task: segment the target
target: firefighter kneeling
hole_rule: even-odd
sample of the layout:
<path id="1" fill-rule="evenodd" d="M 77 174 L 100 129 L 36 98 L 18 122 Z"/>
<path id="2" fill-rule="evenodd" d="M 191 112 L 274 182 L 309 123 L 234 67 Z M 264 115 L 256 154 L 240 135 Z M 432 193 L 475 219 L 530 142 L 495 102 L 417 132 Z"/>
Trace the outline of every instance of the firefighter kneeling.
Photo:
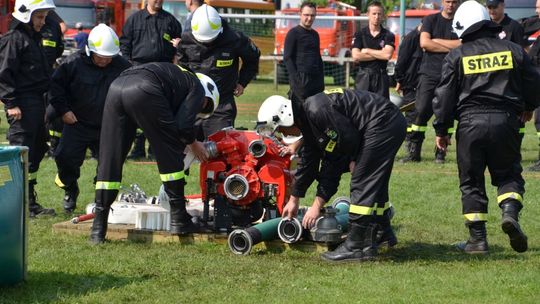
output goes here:
<path id="1" fill-rule="evenodd" d="M 259 127 L 265 125 L 286 135 L 303 135 L 302 158 L 298 165 L 291 196 L 283 211 L 282 216 L 290 218 L 296 216 L 299 205 L 299 198 L 304 196 L 311 183 L 317 178 L 319 182 L 316 199 L 303 218 L 303 226 L 308 229 L 312 228 L 320 214 L 320 210 L 336 181 L 327 180 L 329 175 L 339 178 L 342 172 L 331 172 L 344 167 L 336 161 L 347 160 L 351 171 L 351 204 L 349 213 L 350 229 L 347 239 L 336 250 L 323 253 L 322 258 L 328 261 L 361 261 L 374 259 L 379 244 L 386 243 L 390 246 L 394 245 L 397 241 L 390 225 L 388 194 L 388 186 L 395 156 L 405 137 L 406 123 L 398 108 L 387 99 L 371 92 L 342 89 L 333 89 L 309 97 L 301 107 L 280 96 L 269 97 L 261 106 L 258 113 Z M 343 157 L 325 157 L 324 154 L 341 156 Z M 323 165 L 319 168 L 320 160 Z"/>
<path id="2" fill-rule="evenodd" d="M 488 254 L 485 222 L 487 221 L 488 199 L 486 195 L 484 175 L 486 167 L 489 169 L 493 185 L 497 187 L 499 206 L 502 210 L 502 229 L 509 237 L 512 248 L 519 253 L 528 249 L 527 239 L 518 222 L 518 216 L 522 206 L 525 182 L 522 177 L 519 128 L 520 120 L 525 121 L 530 119 L 532 110 L 540 104 L 540 77 L 521 46 L 505 40 L 500 40 L 497 35 L 502 28 L 491 21 L 486 8 L 475 1 L 466 1 L 457 11 L 452 25 L 464 44 L 449 53 L 445 58 L 442 71 L 442 79 L 436 91 L 437 101 L 433 103 L 435 117 L 436 143 L 439 149 L 445 150 L 450 143 L 446 130 L 453 125 L 454 119 L 458 120 L 457 140 L 457 156 L 464 217 L 470 233 L 470 238 L 465 242 L 458 244 L 458 248 L 468 253 Z"/>
<path id="3" fill-rule="evenodd" d="M 118 193 L 120 186 L 123 165 L 136 133 L 137 125 L 143 130 L 154 150 L 159 172 L 165 191 L 170 198 L 171 216 L 170 234 L 185 234 L 195 232 L 197 229 L 186 210 L 184 192 L 185 183 L 183 161 L 186 144 L 201 161 L 207 160 L 207 154 L 202 143 L 195 141 L 194 123 L 197 117 L 208 119 L 216 108 L 219 101 L 219 94 L 216 84 L 206 75 L 194 73 L 180 66 L 169 63 L 148 63 L 125 70 L 111 85 L 106 99 L 101 131 L 98 172 L 96 185 L 95 216 L 89 241 L 97 245 L 105 240 L 109 210 Z"/>

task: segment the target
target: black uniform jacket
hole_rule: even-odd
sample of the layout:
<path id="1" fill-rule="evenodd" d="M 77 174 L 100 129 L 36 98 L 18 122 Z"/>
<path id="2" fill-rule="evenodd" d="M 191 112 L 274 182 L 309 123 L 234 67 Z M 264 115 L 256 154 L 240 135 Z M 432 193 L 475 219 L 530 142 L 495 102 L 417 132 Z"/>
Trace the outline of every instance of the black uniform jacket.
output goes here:
<path id="1" fill-rule="evenodd" d="M 517 115 L 521 114 L 524 110 L 530 111 L 540 105 L 540 76 L 531 63 L 529 57 L 519 45 L 506 40 L 501 40 L 495 37 L 485 37 L 469 42 L 465 42 L 459 47 L 451 51 L 444 60 L 442 72 L 442 78 L 436 91 L 436 98 L 433 103 L 433 108 L 436 118 L 433 124 L 438 136 L 446 136 L 448 128 L 452 127 L 454 119 L 459 119 L 462 114 L 471 111 L 479 112 L 504 111 Z"/>
<path id="2" fill-rule="evenodd" d="M 336 181 L 327 178 L 330 176 L 341 176 L 344 164 L 331 164 L 329 160 L 324 160 L 319 171 L 319 165 L 324 153 L 348 156 L 348 160 L 356 160 L 361 152 L 363 135 L 366 129 L 394 114 L 400 110 L 387 99 L 371 92 L 345 89 L 331 89 L 307 98 L 303 106 L 307 126 L 300 126 L 304 137 L 302 161 L 298 164 L 296 175 L 296 181 L 293 188 L 293 195 L 303 197 L 308 188 L 316 178 L 319 182 L 317 195 L 326 198 L 334 194 L 329 190 L 335 187 Z"/>
<path id="3" fill-rule="evenodd" d="M 45 24 L 42 28 L 40 32 L 43 38 L 42 43 L 48 62 L 49 66 L 52 68 L 58 58 L 62 56 L 64 49 L 63 35 L 61 30 L 60 23 L 62 20 L 54 11 L 49 11 L 49 12 L 45 20 Z"/>
<path id="4" fill-rule="evenodd" d="M 205 93 L 203 86 L 193 71 L 175 64 L 162 62 L 156 62 L 135 66 L 123 72 L 121 75 L 137 74 L 141 69 L 151 73 L 153 77 L 143 80 L 150 82 L 156 88 L 156 92 L 160 92 L 169 102 L 170 108 L 175 118 L 175 122 L 180 132 L 180 140 L 186 145 L 194 142 L 195 138 L 195 130 L 194 126 L 197 114 L 201 112 L 203 107 L 203 100 Z M 149 116 L 153 113 L 147 113 Z M 149 102 L 153 101 L 149 98 Z"/>
<path id="5" fill-rule="evenodd" d="M 158 62 L 172 62 L 177 49 L 170 43 L 172 39 L 181 37 L 182 28 L 179 22 L 173 15 L 166 11 L 160 10 L 154 15 L 149 14 L 147 10 L 145 9 L 130 16 L 124 25 L 120 39 L 120 47 L 122 54 L 126 59 L 131 60 L 137 63 Z"/>
<path id="6" fill-rule="evenodd" d="M 418 86 L 419 70 L 422 59 L 423 51 L 420 45 L 420 32 L 416 29 L 415 29 L 406 35 L 400 45 L 395 70 L 395 75 L 396 81 L 400 83 L 403 89 L 414 89 Z"/>
<path id="7" fill-rule="evenodd" d="M 71 110 L 75 115 L 79 123 L 87 127 L 100 128 L 106 96 L 111 83 L 117 78 L 120 73 L 131 66 L 129 62 L 120 56 L 113 57 L 112 62 L 104 68 L 100 68 L 93 63 L 91 57 L 87 56 L 84 50 L 80 50 L 66 58 L 66 59 L 55 71 L 48 94 L 48 99 L 60 117 Z"/>
<path id="8" fill-rule="evenodd" d="M 233 94 L 237 83 L 241 85 L 245 88 L 248 84 L 256 75 L 258 71 L 260 52 L 253 42 L 245 35 L 230 28 L 226 22 L 222 22 L 223 26 L 223 31 L 215 40 L 210 43 L 204 44 L 196 41 L 191 31 L 187 31 L 182 34 L 182 40 L 178 49 L 179 61 L 195 71 L 205 74 L 213 79 L 217 85 L 220 95 L 220 103 L 234 102 L 234 98 Z M 239 72 L 239 59 L 243 61 Z"/>
<path id="9" fill-rule="evenodd" d="M 10 29 L 0 40 L 0 99 L 8 109 L 18 106 L 18 98 L 26 96 L 41 96 L 47 91 L 50 81 L 50 68 L 48 65 L 45 54 L 41 45 L 42 36 L 27 25 L 15 19 L 10 23 Z"/>

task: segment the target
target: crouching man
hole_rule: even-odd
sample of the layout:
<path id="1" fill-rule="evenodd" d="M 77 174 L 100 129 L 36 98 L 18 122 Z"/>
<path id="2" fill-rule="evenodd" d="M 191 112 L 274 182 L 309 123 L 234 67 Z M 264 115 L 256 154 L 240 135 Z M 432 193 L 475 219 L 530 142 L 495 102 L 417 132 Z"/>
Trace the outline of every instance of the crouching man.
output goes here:
<path id="1" fill-rule="evenodd" d="M 164 188 L 170 199 L 171 213 L 171 234 L 188 234 L 197 230 L 185 208 L 183 160 L 184 156 L 183 152 L 187 144 L 201 161 L 206 160 L 207 156 L 203 144 L 195 140 L 194 124 L 197 117 L 209 118 L 219 103 L 219 93 L 213 80 L 202 74 L 196 74 L 178 65 L 163 62 L 143 64 L 124 71 L 111 85 L 106 99 L 101 132 L 98 170 L 95 201 L 95 216 L 89 240 L 96 245 L 105 241 L 109 210 L 118 193 L 120 186 L 123 165 L 135 136 L 137 125 L 143 130 L 154 150 L 159 172 Z"/>
<path id="2" fill-rule="evenodd" d="M 321 182 L 322 175 L 340 176 L 340 174 L 327 174 L 333 170 L 340 170 L 343 164 L 332 164 L 325 155 L 346 156 L 334 159 L 346 159 L 352 172 L 350 192 L 352 204 L 349 213 L 350 229 L 347 239 L 335 250 L 324 253 L 321 257 L 328 261 L 361 261 L 373 259 L 377 253 L 377 243 L 387 242 L 395 244 L 396 240 L 390 224 L 388 197 L 388 186 L 395 156 L 405 137 L 406 123 L 398 108 L 385 98 L 370 92 L 341 89 L 333 89 L 309 97 L 301 107 L 292 109 L 291 101 L 279 96 L 271 96 L 261 105 L 258 115 L 259 125 L 265 125 L 286 135 L 303 135 L 304 141 L 303 145 L 304 153 L 299 163 L 291 196 L 283 211 L 282 216 L 290 218 L 297 215 L 300 197 L 304 197 L 306 191 L 316 178 L 319 180 L 317 195 L 313 204 L 309 209 L 303 219 L 303 226 L 308 229 L 312 228 L 320 214 L 320 209 L 326 202 L 324 196 L 326 185 Z M 324 159 L 322 165 L 319 169 L 319 162 Z"/>

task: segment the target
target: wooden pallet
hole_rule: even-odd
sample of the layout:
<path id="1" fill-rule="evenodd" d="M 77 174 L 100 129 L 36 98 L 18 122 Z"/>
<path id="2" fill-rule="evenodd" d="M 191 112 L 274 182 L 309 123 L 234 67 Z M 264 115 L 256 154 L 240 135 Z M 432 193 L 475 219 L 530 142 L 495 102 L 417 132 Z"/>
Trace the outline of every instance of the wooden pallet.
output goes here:
<path id="1" fill-rule="evenodd" d="M 114 240 L 125 240 L 138 242 L 161 243 L 168 243 L 173 242 L 183 244 L 192 244 L 212 242 L 227 246 L 227 234 L 223 233 L 199 233 L 186 236 L 175 236 L 171 235 L 166 231 L 161 231 L 142 229 L 136 229 L 135 225 L 123 224 L 108 224 L 107 239 Z M 278 240 L 269 241 L 260 243 L 254 246 L 253 250 L 263 249 L 275 251 L 280 251 L 293 250 L 305 252 L 324 252 L 330 250 L 327 244 L 308 241 L 303 241 L 293 244 L 288 244 Z M 90 221 L 74 224 L 69 221 L 53 224 L 53 232 L 60 233 L 75 235 L 82 235 L 89 236 L 92 222 Z"/>

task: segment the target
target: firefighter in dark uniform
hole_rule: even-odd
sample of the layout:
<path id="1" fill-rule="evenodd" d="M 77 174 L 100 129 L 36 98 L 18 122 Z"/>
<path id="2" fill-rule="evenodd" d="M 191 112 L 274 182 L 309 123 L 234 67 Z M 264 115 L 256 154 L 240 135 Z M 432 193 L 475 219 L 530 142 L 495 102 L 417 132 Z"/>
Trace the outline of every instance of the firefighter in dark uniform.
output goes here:
<path id="1" fill-rule="evenodd" d="M 237 110 L 234 97 L 240 97 L 249 83 L 257 74 L 259 63 L 260 51 L 247 36 L 230 28 L 227 23 L 223 22 L 217 11 L 212 6 L 202 5 L 193 14 L 191 23 L 192 31 L 185 31 L 182 35 L 182 40 L 178 50 L 179 62 L 188 66 L 193 70 L 208 75 L 216 82 L 221 97 L 218 108 L 211 118 L 204 120 L 198 120 L 198 139 L 202 140 L 215 132 L 227 127 L 234 127 L 234 122 L 237 114 Z M 240 68 L 240 59 L 242 64 Z"/>
<path id="2" fill-rule="evenodd" d="M 12 14 L 14 18 L 10 24 L 10 29 L 0 40 L 0 99 L 4 104 L 9 126 L 7 137 L 10 145 L 29 146 L 29 155 L 28 159 L 29 165 L 29 209 L 31 218 L 38 215 L 51 215 L 55 213 L 53 209 L 43 208 L 37 201 L 35 187 L 38 169 L 47 149 L 46 138 L 46 132 L 44 123 L 45 107 L 43 96 L 50 84 L 50 71 L 45 53 L 42 47 L 42 38 L 40 31 L 44 24 L 48 11 L 56 7 L 51 0 L 36 1 L 24 0 L 17 0 Z"/>
<path id="3" fill-rule="evenodd" d="M 436 91 L 437 100 L 434 104 L 436 143 L 440 149 L 445 149 L 450 142 L 447 131 L 454 121 L 458 120 L 458 127 L 456 136 L 458 169 L 462 196 L 463 212 L 470 235 L 468 241 L 459 244 L 458 247 L 468 253 L 488 253 L 485 224 L 487 219 L 488 203 L 485 187 L 484 175 L 486 167 L 490 170 L 492 184 L 497 187 L 497 201 L 502 211 L 502 229 L 509 237 L 512 248 L 519 253 L 527 250 L 527 239 L 518 222 L 518 216 L 522 207 L 525 182 L 522 177 L 519 128 L 520 120 L 526 120 L 524 111 L 531 111 L 540 104 L 540 75 L 531 64 L 529 58 L 521 46 L 508 41 L 499 39 L 500 26 L 491 21 L 485 7 L 475 1 L 466 1 L 457 11 L 452 24 L 463 44 L 449 53 L 444 60 L 441 81 Z"/>
<path id="4" fill-rule="evenodd" d="M 104 241 L 107 228 L 107 222 L 110 206 L 117 196 L 121 181 L 123 164 L 135 135 L 137 126 L 143 130 L 154 150 L 160 176 L 170 200 L 171 214 L 171 234 L 182 234 L 194 232 L 196 228 L 185 208 L 184 186 L 185 182 L 183 164 L 184 152 L 186 145 L 202 161 L 206 160 L 206 152 L 202 143 L 195 140 L 194 124 L 196 117 L 208 118 L 216 108 L 220 97 L 216 85 L 208 76 L 194 73 L 186 69 L 171 63 L 149 63 L 133 67 L 123 72 L 111 85 L 106 99 L 101 131 L 97 182 L 96 184 L 95 215 L 90 238 L 92 243 L 98 244 Z"/>
<path id="5" fill-rule="evenodd" d="M 389 208 L 388 186 L 395 156 L 405 136 L 406 130 L 406 122 L 396 106 L 380 95 L 365 91 L 342 89 L 332 89 L 307 98 L 302 108 L 305 119 L 298 121 L 298 110 L 294 110 L 290 100 L 273 96 L 267 99 L 261 106 L 258 113 L 258 126 L 265 125 L 286 135 L 297 135 L 301 132 L 304 138 L 304 155 L 295 175 L 295 180 L 290 198 L 283 211 L 282 216 L 290 218 L 296 216 L 298 210 L 300 197 L 304 196 L 309 187 L 325 169 L 328 173 L 333 168 L 319 168 L 320 160 L 324 159 L 324 154 L 347 155 L 352 174 L 351 181 L 351 203 L 349 217 L 350 228 L 347 239 L 335 250 L 323 254 L 322 258 L 329 261 L 366 260 L 372 259 L 376 255 L 378 231 L 391 231 L 390 218 L 384 215 Z M 325 202 L 325 198 L 318 195 L 324 192 L 326 185 L 319 180 L 316 200 L 303 218 L 303 226 L 311 229 L 319 216 L 319 209 Z M 323 162 L 323 166 L 333 164 Z"/>
<path id="6" fill-rule="evenodd" d="M 289 30 L 285 39 L 283 55 L 283 60 L 286 66 L 289 77 L 290 90 L 288 95 L 293 103 L 302 103 L 308 97 L 324 91 L 324 77 L 323 62 L 320 53 L 320 39 L 318 33 L 312 27 L 316 14 L 316 4 L 309 2 L 303 2 L 300 9 L 300 24 Z"/>
<path id="7" fill-rule="evenodd" d="M 152 62 L 173 62 L 176 51 L 176 47 L 179 43 L 182 31 L 181 23 L 170 13 L 162 9 L 163 0 L 148 0 L 146 8 L 135 13 L 128 18 L 123 27 L 120 39 L 120 47 L 122 55 L 134 65 Z M 145 149 L 145 139 L 144 134 L 139 133 L 136 138 L 134 146 L 129 158 L 143 158 L 146 156 Z M 151 154 L 151 148 L 148 153 Z"/>
<path id="8" fill-rule="evenodd" d="M 99 147 L 99 138 L 105 100 L 110 84 L 122 71 L 130 67 L 129 62 L 120 56 L 116 56 L 120 52 L 118 38 L 112 29 L 104 24 L 99 24 L 90 33 L 86 50 L 81 50 L 69 56 L 55 71 L 49 91 L 48 98 L 57 113 L 62 117 L 64 124 L 61 140 L 55 155 L 58 172 L 55 183 L 65 191 L 63 204 L 65 212 L 70 213 L 75 209 L 79 190 L 77 181 L 80 175 L 80 170 L 86 154 L 86 149 L 90 147 Z"/>
<path id="9" fill-rule="evenodd" d="M 423 19 L 420 37 L 420 45 L 424 50 L 424 54 L 419 73 L 420 73 L 415 106 L 418 113 L 415 123 L 411 126 L 412 130 L 410 138 L 411 151 L 416 152 L 410 155 L 410 161 L 417 162 L 421 162 L 421 150 L 427 128 L 427 124 L 433 114 L 433 101 L 435 89 L 440 80 L 442 62 L 447 53 L 452 49 L 459 46 L 460 42 L 457 37 L 452 28 L 452 22 L 453 16 L 459 4 L 459 0 L 442 0 L 442 12 L 427 16 Z M 444 163 L 446 152 L 436 148 L 435 157 L 435 163 Z M 450 132 L 453 133 L 453 126 Z"/>
<path id="10" fill-rule="evenodd" d="M 388 61 L 391 57 L 394 50 L 395 39 L 394 34 L 381 26 L 384 19 L 384 7 L 380 2 L 374 1 L 369 4 L 367 9 L 368 21 L 368 26 L 361 29 L 355 33 L 352 48 L 352 57 L 359 65 L 359 69 L 356 78 L 355 88 L 358 90 L 365 90 L 376 93 L 386 98 L 389 98 L 389 79 L 386 69 Z"/>
<path id="11" fill-rule="evenodd" d="M 54 71 L 57 63 L 57 59 L 62 56 L 64 49 L 63 34 L 60 25 L 63 21 L 59 15 L 54 11 L 50 11 L 46 18 L 45 23 L 41 30 L 41 33 L 43 37 L 42 43 L 51 71 Z M 50 148 L 48 152 L 49 156 L 53 156 L 59 141 L 63 127 L 63 124 L 61 119 L 47 101 L 47 104 L 45 121 L 49 136 Z"/>
<path id="12" fill-rule="evenodd" d="M 404 104 L 410 104 L 416 100 L 416 91 L 418 84 L 418 72 L 422 60 L 423 52 L 422 48 L 420 46 L 420 34 L 421 24 L 412 31 L 406 35 L 400 43 L 400 46 L 397 60 L 395 68 L 395 77 L 397 82 L 396 91 L 400 92 L 403 96 Z M 415 120 L 417 115 L 416 109 L 414 108 L 405 112 L 408 128 L 407 126 L 406 146 L 408 155 L 400 161 L 404 162 L 408 162 L 412 160 L 413 156 L 416 152 L 411 149 L 415 146 L 410 145 L 410 140 L 412 129 L 411 127 Z"/>

